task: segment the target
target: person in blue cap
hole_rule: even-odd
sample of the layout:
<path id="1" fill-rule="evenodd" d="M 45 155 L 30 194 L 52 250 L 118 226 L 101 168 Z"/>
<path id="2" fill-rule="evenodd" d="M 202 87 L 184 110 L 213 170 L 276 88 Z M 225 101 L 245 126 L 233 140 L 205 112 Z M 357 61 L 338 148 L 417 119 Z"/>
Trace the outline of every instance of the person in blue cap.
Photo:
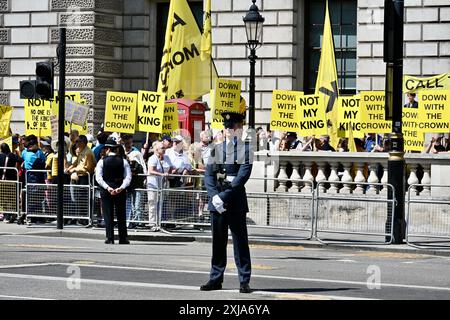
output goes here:
<path id="1" fill-rule="evenodd" d="M 225 112 L 221 114 L 224 119 L 224 132 L 225 138 L 224 142 L 216 145 L 212 150 L 207 166 L 204 180 L 209 197 L 208 209 L 211 213 L 212 241 L 212 264 L 209 281 L 200 287 L 201 291 L 222 290 L 222 284 L 227 261 L 226 257 L 228 237 L 228 227 L 231 231 L 233 241 L 235 262 L 238 271 L 241 293 L 250 293 L 251 262 L 246 221 L 246 215 L 249 211 L 245 187 L 246 183 L 250 177 L 252 170 L 252 150 L 250 142 L 243 140 L 243 123 L 245 116 L 240 113 Z"/>

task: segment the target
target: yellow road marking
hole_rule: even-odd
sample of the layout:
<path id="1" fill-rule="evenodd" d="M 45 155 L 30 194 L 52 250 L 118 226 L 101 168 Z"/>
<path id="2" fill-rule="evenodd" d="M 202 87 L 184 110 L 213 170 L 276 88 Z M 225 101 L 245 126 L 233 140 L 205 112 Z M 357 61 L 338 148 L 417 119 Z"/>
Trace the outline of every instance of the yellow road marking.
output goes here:
<path id="1" fill-rule="evenodd" d="M 421 259 L 428 258 L 431 256 L 420 254 L 410 253 L 382 252 L 378 252 L 374 251 L 372 252 L 359 252 L 354 254 L 354 256 L 370 257 L 377 258 L 388 258 L 407 259 Z"/>
<path id="2" fill-rule="evenodd" d="M 304 250 L 304 247 L 300 246 L 282 246 L 264 245 L 258 245 L 252 244 L 254 245 L 250 245 L 250 248 L 255 249 L 273 250 L 288 251 L 295 251 Z"/>

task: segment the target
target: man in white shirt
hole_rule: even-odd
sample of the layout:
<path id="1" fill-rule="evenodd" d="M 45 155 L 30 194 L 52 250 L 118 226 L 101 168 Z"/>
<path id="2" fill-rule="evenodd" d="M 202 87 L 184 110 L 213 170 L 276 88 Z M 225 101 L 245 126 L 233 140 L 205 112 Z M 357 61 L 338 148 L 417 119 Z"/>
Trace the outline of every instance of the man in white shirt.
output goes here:
<path id="1" fill-rule="evenodd" d="M 189 175 L 192 171 L 192 166 L 189 160 L 187 153 L 183 151 L 183 140 L 182 136 L 178 135 L 172 139 L 173 145 L 171 149 L 168 149 L 166 153 L 176 170 L 175 174 L 184 175 Z"/>
<path id="2" fill-rule="evenodd" d="M 102 209 L 104 216 L 106 228 L 106 239 L 105 244 L 114 244 L 114 211 L 116 212 L 119 232 L 119 244 L 130 244 L 127 238 L 126 215 L 126 193 L 125 189 L 129 186 L 132 178 L 130 167 L 127 160 L 115 152 L 119 146 L 115 140 L 110 139 L 105 143 L 106 152 L 106 156 L 100 160 L 96 168 L 95 175 L 97 181 L 101 188 L 101 197 Z"/>

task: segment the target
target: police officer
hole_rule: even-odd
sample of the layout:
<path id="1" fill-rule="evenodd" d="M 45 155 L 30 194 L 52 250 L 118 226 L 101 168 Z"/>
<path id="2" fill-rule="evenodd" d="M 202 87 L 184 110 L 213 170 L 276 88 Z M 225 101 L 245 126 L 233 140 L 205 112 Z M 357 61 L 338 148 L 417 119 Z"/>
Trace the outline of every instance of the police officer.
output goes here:
<path id="1" fill-rule="evenodd" d="M 252 150 L 249 141 L 242 141 L 244 114 L 225 112 L 221 115 L 224 117 L 225 139 L 223 143 L 216 145 L 212 151 L 206 168 L 205 179 L 205 184 L 210 198 L 208 208 L 211 212 L 212 240 L 212 265 L 209 281 L 199 289 L 203 291 L 221 290 L 227 260 L 226 255 L 228 237 L 228 228 L 230 228 L 233 240 L 235 263 L 238 269 L 241 293 L 251 293 L 249 284 L 251 275 L 251 264 L 246 221 L 246 214 L 249 210 L 244 186 L 250 177 L 252 169 Z"/>
<path id="2" fill-rule="evenodd" d="M 106 239 L 105 244 L 114 244 L 114 211 L 116 212 L 118 224 L 119 238 L 119 244 L 130 244 L 127 238 L 126 215 L 126 193 L 125 189 L 129 186 L 132 178 L 130 167 L 126 159 L 123 158 L 118 151 L 118 148 L 122 148 L 114 139 L 108 139 L 105 145 L 106 151 L 106 156 L 100 160 L 96 168 L 95 176 L 97 181 L 101 188 L 101 202 L 106 228 Z"/>

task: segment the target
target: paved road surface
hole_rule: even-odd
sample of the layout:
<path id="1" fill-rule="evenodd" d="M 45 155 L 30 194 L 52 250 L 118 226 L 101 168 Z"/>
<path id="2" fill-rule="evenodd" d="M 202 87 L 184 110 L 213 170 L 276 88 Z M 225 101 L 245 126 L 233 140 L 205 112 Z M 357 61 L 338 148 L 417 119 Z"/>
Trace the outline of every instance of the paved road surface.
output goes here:
<path id="1" fill-rule="evenodd" d="M 228 267 L 223 290 L 214 292 L 200 292 L 197 288 L 208 280 L 211 247 L 209 243 L 191 242 L 184 243 L 134 242 L 129 246 L 104 244 L 99 240 L 48 237 L 24 235 L 0 235 L 0 299 L 160 299 L 167 300 L 190 299 L 202 300 L 229 299 L 430 299 L 450 299 L 450 258 L 417 254 L 337 250 L 314 248 L 265 246 L 258 245 L 252 246 L 253 277 L 251 285 L 255 292 L 249 295 L 237 293 L 238 283 L 231 245 L 229 251 Z M 377 274 L 381 278 L 381 288 L 377 289 Z"/>

